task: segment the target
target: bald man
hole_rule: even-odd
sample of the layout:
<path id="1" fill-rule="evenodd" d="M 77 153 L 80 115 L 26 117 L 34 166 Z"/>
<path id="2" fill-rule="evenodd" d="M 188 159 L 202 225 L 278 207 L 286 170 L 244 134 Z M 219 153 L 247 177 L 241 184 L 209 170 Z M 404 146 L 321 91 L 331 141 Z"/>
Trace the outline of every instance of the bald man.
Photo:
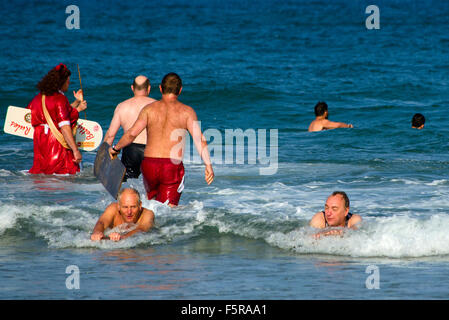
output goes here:
<path id="1" fill-rule="evenodd" d="M 142 75 L 140 75 L 134 79 L 131 89 L 134 94 L 132 98 L 126 100 L 117 105 L 111 122 L 108 130 L 105 135 L 104 141 L 111 145 L 113 145 L 114 138 L 121 126 L 124 132 L 128 131 L 136 121 L 141 110 L 147 105 L 152 103 L 157 100 L 148 97 L 151 89 L 150 83 L 148 78 Z M 144 157 L 144 152 L 146 144 L 146 130 L 145 130 L 139 134 L 130 145 L 123 149 L 123 152 L 121 160 L 126 168 L 125 181 L 129 178 L 138 178 L 141 173 L 140 169 L 141 163 Z"/>
<path id="2" fill-rule="evenodd" d="M 96 241 L 108 238 L 113 241 L 117 241 L 122 240 L 136 233 L 149 231 L 154 225 L 154 211 L 142 207 L 142 204 L 139 192 L 135 189 L 131 188 L 127 188 L 120 191 L 117 198 L 117 202 L 111 203 L 100 217 L 95 226 L 91 235 L 91 240 Z M 109 236 L 105 238 L 104 231 L 109 228 L 113 229 Z"/>

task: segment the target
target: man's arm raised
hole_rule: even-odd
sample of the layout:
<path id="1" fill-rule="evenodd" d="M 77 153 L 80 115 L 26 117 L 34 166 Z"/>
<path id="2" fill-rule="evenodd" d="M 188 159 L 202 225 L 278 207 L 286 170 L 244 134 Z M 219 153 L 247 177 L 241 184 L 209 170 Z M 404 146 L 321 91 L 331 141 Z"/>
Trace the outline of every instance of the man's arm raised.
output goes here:
<path id="1" fill-rule="evenodd" d="M 206 166 L 205 171 L 205 179 L 207 184 L 211 184 L 214 179 L 214 173 L 211 162 L 206 140 L 204 136 L 201 131 L 195 111 L 192 108 L 187 120 L 187 128 L 192 138 L 196 148 Z"/>

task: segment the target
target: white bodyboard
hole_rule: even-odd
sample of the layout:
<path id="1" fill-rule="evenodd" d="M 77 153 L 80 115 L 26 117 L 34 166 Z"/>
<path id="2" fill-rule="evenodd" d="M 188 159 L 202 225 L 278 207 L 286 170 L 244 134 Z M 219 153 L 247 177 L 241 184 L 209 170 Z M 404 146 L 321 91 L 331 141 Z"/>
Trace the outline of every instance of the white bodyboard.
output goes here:
<path id="1" fill-rule="evenodd" d="M 33 139 L 34 129 L 31 124 L 31 110 L 24 108 L 12 106 L 9 106 L 7 112 L 4 127 L 4 132 L 10 134 L 27 138 Z M 101 127 L 97 122 L 88 120 L 78 119 L 78 125 L 75 140 L 79 149 L 86 151 L 92 151 L 98 148 L 102 141 L 103 137 L 103 132 Z"/>

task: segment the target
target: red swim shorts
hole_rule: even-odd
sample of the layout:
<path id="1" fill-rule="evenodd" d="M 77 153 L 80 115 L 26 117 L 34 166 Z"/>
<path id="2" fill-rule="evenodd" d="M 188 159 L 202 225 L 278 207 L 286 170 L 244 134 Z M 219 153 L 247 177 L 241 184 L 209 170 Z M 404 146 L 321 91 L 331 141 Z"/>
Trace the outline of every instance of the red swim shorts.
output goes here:
<path id="1" fill-rule="evenodd" d="M 153 199 L 165 203 L 168 199 L 170 204 L 178 205 L 184 185 L 184 167 L 182 161 L 165 158 L 156 158 L 144 157 L 141 166 L 141 173 L 142 171 L 144 185 L 147 193 L 147 197 L 149 200 Z"/>

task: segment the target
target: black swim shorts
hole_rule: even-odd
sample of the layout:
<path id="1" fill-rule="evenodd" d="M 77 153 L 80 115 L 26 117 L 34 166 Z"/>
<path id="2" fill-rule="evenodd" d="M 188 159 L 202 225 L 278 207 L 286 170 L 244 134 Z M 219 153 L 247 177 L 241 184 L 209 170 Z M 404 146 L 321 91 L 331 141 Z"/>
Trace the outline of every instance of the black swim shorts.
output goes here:
<path id="1" fill-rule="evenodd" d="M 124 177 L 124 182 L 129 178 L 138 178 L 141 173 L 140 167 L 142 161 L 144 157 L 145 144 L 132 143 L 123 149 L 123 153 L 121 159 L 122 162 L 126 168 L 125 179 Z"/>

